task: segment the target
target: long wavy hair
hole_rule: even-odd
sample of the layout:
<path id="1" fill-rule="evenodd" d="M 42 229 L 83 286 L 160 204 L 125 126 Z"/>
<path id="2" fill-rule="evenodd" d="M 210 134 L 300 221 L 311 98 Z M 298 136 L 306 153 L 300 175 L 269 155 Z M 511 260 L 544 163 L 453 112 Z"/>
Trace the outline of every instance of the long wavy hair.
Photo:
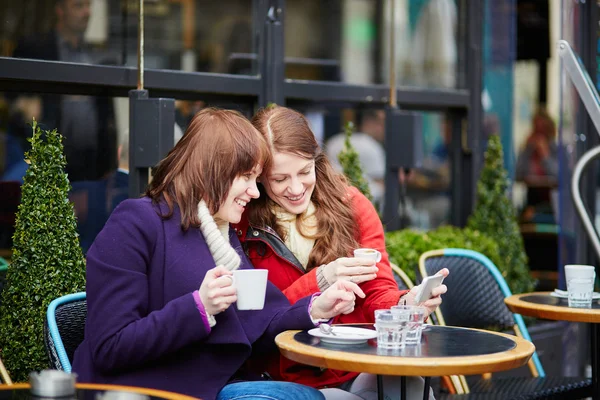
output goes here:
<path id="1" fill-rule="evenodd" d="M 264 138 L 243 115 L 235 111 L 213 108 L 205 108 L 195 115 L 181 139 L 161 162 L 157 166 L 152 181 L 145 194 L 157 202 L 164 200 L 170 211 L 161 217 L 168 218 L 172 216 L 175 204 L 180 208 L 182 229 L 186 230 L 191 226 L 198 227 L 200 223 L 197 214 L 197 205 L 204 198 L 210 212 L 214 215 L 225 200 L 235 178 L 251 170 L 258 165 L 269 165 L 270 151 Z"/>
<path id="2" fill-rule="evenodd" d="M 306 159 L 315 161 L 316 183 L 311 199 L 316 208 L 315 215 L 318 222 L 317 232 L 314 236 L 315 243 L 308 260 L 307 270 L 332 261 L 340 257 L 351 256 L 352 252 L 358 245 L 358 225 L 354 218 L 351 200 L 348 195 L 348 182 L 344 176 L 336 172 L 318 144 L 306 118 L 300 113 L 285 107 L 272 106 L 260 110 L 252 120 L 252 123 L 265 138 L 273 154 L 278 153 L 287 153 L 296 155 Z M 262 184 L 258 186 L 262 196 L 249 204 L 249 222 L 255 226 L 270 226 L 285 240 L 285 232 L 278 226 L 276 218 L 269 204 L 270 200 Z M 302 233 L 302 218 L 296 218 L 297 229 Z M 268 176 L 269 172 L 266 168 L 262 176 Z"/>

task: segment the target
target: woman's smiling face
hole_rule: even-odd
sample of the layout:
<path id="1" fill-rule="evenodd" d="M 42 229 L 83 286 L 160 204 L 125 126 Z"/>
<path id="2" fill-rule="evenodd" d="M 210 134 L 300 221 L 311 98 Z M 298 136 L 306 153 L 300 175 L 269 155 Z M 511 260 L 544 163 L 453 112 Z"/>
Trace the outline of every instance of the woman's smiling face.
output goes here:
<path id="1" fill-rule="evenodd" d="M 273 162 L 270 171 L 265 174 L 261 177 L 261 181 L 269 197 L 287 211 L 293 214 L 302 214 L 308 207 L 316 184 L 315 161 L 312 159 L 304 158 L 296 154 L 275 152 L 273 156 Z"/>
<path id="2" fill-rule="evenodd" d="M 256 166 L 255 168 L 235 178 L 228 193 L 227 197 L 223 203 L 215 214 L 215 219 L 219 219 L 231 223 L 236 223 L 240 222 L 243 213 L 248 202 L 259 197 L 260 193 L 256 185 L 258 176 L 261 174 L 261 166 Z"/>

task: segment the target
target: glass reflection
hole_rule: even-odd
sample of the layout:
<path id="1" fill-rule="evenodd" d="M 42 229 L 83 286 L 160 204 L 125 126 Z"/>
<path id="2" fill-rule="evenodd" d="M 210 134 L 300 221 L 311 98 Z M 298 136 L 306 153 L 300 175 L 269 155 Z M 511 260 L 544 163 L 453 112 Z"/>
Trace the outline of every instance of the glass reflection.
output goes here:
<path id="1" fill-rule="evenodd" d="M 389 0 L 368 1 L 364 0 L 287 0 L 286 4 L 285 23 L 285 58 L 287 79 L 336 80 L 356 84 L 388 83 L 390 60 L 390 29 L 393 22 L 395 29 L 395 65 L 398 86 L 413 86 L 425 88 L 455 88 L 457 84 L 458 41 L 465 41 L 457 34 L 458 13 L 456 0 L 396 0 L 395 17 L 391 17 Z M 329 40 L 321 40 L 324 36 Z"/>
<path id="2" fill-rule="evenodd" d="M 23 154 L 31 148 L 27 140 L 32 134 L 31 123 L 35 118 L 43 129 L 50 130 L 57 129 L 63 136 L 64 151 L 67 161 L 66 171 L 72 186 L 70 198 L 73 202 L 78 223 L 81 246 L 86 250 L 102 227 L 111 210 L 113 202 L 106 195 L 117 198 L 120 194 L 115 185 L 122 183 L 115 176 L 118 170 L 117 163 L 122 152 L 117 144 L 117 130 L 115 122 L 115 113 L 123 114 L 122 105 L 110 98 L 102 97 L 61 95 L 42 93 L 22 95 L 5 94 L 3 98 L 5 122 L 2 127 L 2 154 L 0 176 L 1 185 L 9 190 L 10 196 L 3 196 L 0 200 L 1 208 L 5 213 L 0 231 L 0 248 L 9 249 L 12 245 L 12 236 L 16 206 L 20 201 L 20 188 L 28 166 Z"/>
<path id="3" fill-rule="evenodd" d="M 6 56 L 93 64 L 137 66 L 138 14 L 139 0 L 38 0 L 34 12 L 25 8 L 28 2 L 1 2 L 0 9 L 5 28 L 0 31 L 0 54 Z M 194 0 L 155 0 L 144 2 L 145 68 L 242 74 L 255 74 L 257 46 L 252 18 L 253 1 L 244 0 L 224 0 L 217 2 Z"/>
<path id="4" fill-rule="evenodd" d="M 401 203 L 397 205 L 399 214 L 406 223 L 406 227 L 421 229 L 432 229 L 450 222 L 450 183 L 451 160 L 449 155 L 451 140 L 451 123 L 446 115 L 438 113 L 423 113 L 422 144 L 424 160 L 421 168 L 412 169 L 407 173 L 401 171 L 398 176 L 399 182 L 406 189 Z M 354 123 L 355 129 L 350 142 L 358 154 L 363 174 L 368 182 L 374 205 L 382 212 L 385 195 L 384 179 L 386 171 L 386 154 L 404 150 L 384 148 L 385 130 L 385 110 L 372 108 L 342 109 L 329 108 L 326 112 L 321 112 L 321 123 L 312 125 L 323 127 L 323 131 L 315 130 L 316 137 L 322 137 L 323 146 L 329 159 L 338 171 L 344 171 L 337 157 L 344 146 L 345 136 L 343 127 L 349 122 Z M 301 111 L 308 115 L 316 114 L 314 109 Z"/>
<path id="5" fill-rule="evenodd" d="M 73 124 L 57 129 L 64 137 L 63 141 L 67 162 L 68 177 L 72 187 L 69 198 L 73 203 L 81 247 L 86 252 L 117 205 L 129 197 L 129 98 L 112 98 L 90 97 L 91 104 L 103 104 L 111 111 L 108 118 L 99 120 L 99 125 L 111 127 L 110 135 L 105 134 L 103 130 Z M 55 129 L 62 125 L 56 125 L 57 114 L 79 109 L 69 102 L 69 107 L 61 108 L 63 96 L 43 93 L 17 96 L 0 93 L 0 194 L 0 256 L 10 258 L 15 219 L 21 195 L 21 185 L 28 166 L 23 155 L 29 148 L 28 138 L 32 135 L 31 122 L 35 117 L 45 129 Z M 176 121 L 173 129 L 174 143 L 182 137 L 193 115 L 209 104 L 203 101 L 176 100 Z M 235 108 L 247 116 L 252 116 L 250 107 L 231 107 L 221 104 L 222 108 Z M 83 142 L 90 146 L 77 146 Z M 92 140 L 87 140 L 93 132 Z"/>

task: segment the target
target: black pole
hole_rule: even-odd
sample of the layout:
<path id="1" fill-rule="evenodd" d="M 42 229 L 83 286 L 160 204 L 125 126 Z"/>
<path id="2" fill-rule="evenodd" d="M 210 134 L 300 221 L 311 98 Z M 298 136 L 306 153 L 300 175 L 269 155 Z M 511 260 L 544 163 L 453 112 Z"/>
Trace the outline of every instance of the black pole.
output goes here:
<path id="1" fill-rule="evenodd" d="M 127 1 L 122 2 L 121 23 L 121 65 L 126 65 L 127 55 L 127 49 L 128 27 L 128 12 Z"/>
<path id="2" fill-rule="evenodd" d="M 462 132 L 464 113 L 454 112 L 447 113 L 447 123 L 450 124 L 451 134 L 451 142 L 449 143 L 448 156 L 450 160 L 451 175 L 450 184 L 451 207 L 450 222 L 456 226 L 465 226 L 467 215 L 464 214 L 465 210 L 463 204 L 465 197 L 470 198 L 470 193 L 464 187 L 463 176 L 463 166 L 464 162 L 462 148 Z M 469 193 L 467 196 L 464 195 Z"/>
<path id="3" fill-rule="evenodd" d="M 136 152 L 137 142 L 141 140 L 142 131 L 140 125 L 141 120 L 138 104 L 142 101 L 148 99 L 149 95 L 147 90 L 131 90 L 129 93 L 130 104 L 129 137 L 129 198 L 138 198 L 144 191 L 149 177 L 147 168 L 138 167 Z"/>
<path id="4" fill-rule="evenodd" d="M 260 50 L 262 63 L 261 70 L 262 84 L 263 84 L 259 101 L 259 105 L 263 107 L 270 103 L 274 103 L 280 105 L 285 105 L 285 98 L 283 90 L 285 76 L 284 55 L 284 28 L 283 24 L 284 16 L 284 0 L 268 0 L 261 8 L 265 14 L 262 46 Z"/>
<path id="5" fill-rule="evenodd" d="M 476 189 L 476 183 L 479 177 L 482 166 L 483 152 L 481 144 L 484 139 L 483 122 L 483 109 L 481 98 L 483 87 L 483 55 L 482 51 L 483 41 L 483 23 L 484 15 L 483 10 L 484 2 L 476 1 L 467 1 L 467 8 L 467 41 L 468 45 L 466 57 L 467 81 L 466 81 L 470 96 L 468 116 L 468 124 L 466 142 L 466 146 L 463 150 L 465 154 L 462 170 L 467 173 L 463 177 L 462 188 L 464 195 L 462 199 L 461 227 L 466 224 L 466 219 L 471 213 L 475 203 Z"/>

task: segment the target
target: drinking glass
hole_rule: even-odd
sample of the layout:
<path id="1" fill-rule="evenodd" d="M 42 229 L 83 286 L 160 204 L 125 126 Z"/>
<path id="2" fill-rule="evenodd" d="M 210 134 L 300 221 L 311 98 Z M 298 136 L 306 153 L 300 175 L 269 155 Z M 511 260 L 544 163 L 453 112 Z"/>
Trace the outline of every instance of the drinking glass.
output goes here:
<path id="1" fill-rule="evenodd" d="M 593 278 L 589 277 L 590 278 L 572 278 L 567 281 L 568 297 L 568 303 L 569 307 L 582 308 L 591 308 L 592 301 L 593 287 L 594 282 Z"/>
<path id="2" fill-rule="evenodd" d="M 375 313 L 375 325 L 377 333 L 377 347 L 383 349 L 399 349 L 403 347 L 404 343 L 404 336 L 408 321 L 404 321 L 396 316 L 389 310 L 377 310 Z"/>
<path id="3" fill-rule="evenodd" d="M 425 307 L 410 305 L 399 305 L 391 307 L 391 312 L 397 316 L 400 320 L 406 321 L 406 329 L 404 339 L 405 345 L 411 345 L 420 344 L 421 340 L 423 325 L 427 311 Z"/>

